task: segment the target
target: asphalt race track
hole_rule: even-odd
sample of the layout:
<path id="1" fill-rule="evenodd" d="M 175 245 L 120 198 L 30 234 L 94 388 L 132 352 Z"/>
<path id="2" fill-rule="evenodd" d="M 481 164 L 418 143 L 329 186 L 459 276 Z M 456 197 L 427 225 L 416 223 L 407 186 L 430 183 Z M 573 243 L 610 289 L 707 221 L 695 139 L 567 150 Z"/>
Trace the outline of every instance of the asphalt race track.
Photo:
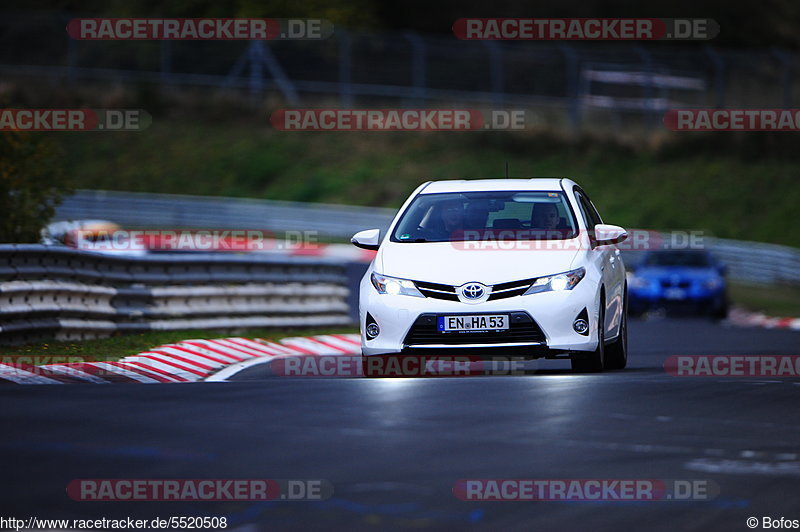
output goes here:
<path id="1" fill-rule="evenodd" d="M 800 476 L 800 379 L 672 377 L 661 368 L 666 356 L 680 354 L 800 354 L 800 334 L 789 331 L 734 328 L 701 319 L 631 320 L 631 362 L 628 370 L 594 375 L 572 376 L 561 362 L 541 363 L 537 375 L 425 379 L 336 379 L 260 378 L 257 368 L 239 375 L 236 382 L 160 385 L 7 386 L 0 388 L 2 439 L 2 507 L 6 516 L 67 518 L 203 516 L 227 515 L 229 530 L 306 529 L 310 526 L 349 529 L 676 530 L 745 530 L 748 516 L 800 519 L 796 497 Z M 315 502 L 166 503 L 162 502 L 75 502 L 64 493 L 69 480 L 80 478 L 249 478 L 328 479 L 335 487 L 333 498 Z M 471 478 L 602 479 L 698 479 L 716 482 L 721 494 L 709 501 L 505 502 L 463 502 L 452 495 L 454 482 Z"/>

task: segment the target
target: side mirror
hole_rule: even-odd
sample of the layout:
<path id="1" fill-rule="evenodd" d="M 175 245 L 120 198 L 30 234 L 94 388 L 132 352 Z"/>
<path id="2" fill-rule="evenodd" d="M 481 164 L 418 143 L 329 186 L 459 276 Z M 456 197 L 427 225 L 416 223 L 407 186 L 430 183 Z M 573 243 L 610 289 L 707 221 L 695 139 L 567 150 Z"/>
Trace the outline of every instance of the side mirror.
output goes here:
<path id="1" fill-rule="evenodd" d="M 351 243 L 357 247 L 369 250 L 378 250 L 380 243 L 380 229 L 371 229 L 358 232 L 351 239 Z"/>
<path id="2" fill-rule="evenodd" d="M 617 244 L 627 239 L 628 234 L 624 228 L 618 226 L 606 224 L 597 224 L 594 229 L 594 239 L 597 246 Z"/>

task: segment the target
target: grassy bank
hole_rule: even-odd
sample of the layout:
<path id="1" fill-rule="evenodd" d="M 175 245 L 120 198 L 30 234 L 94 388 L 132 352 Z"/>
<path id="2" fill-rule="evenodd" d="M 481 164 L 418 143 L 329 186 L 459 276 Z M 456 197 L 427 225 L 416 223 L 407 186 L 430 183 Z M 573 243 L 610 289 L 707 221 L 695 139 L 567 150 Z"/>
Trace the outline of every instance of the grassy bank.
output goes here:
<path id="1" fill-rule="evenodd" d="M 786 230 L 786 219 L 793 219 L 800 204 L 800 153 L 792 146 L 788 135 L 718 133 L 714 136 L 683 134 L 634 147 L 604 138 L 565 138 L 546 132 L 506 133 L 502 132 L 420 133 L 277 132 L 269 127 L 265 117 L 204 122 L 156 117 L 152 126 L 143 132 L 62 135 L 56 139 L 65 146 L 67 171 L 76 187 L 137 191 L 249 197 L 396 207 L 422 180 L 502 177 L 506 160 L 512 176 L 571 176 L 585 186 L 609 222 L 625 226 L 677 230 L 705 230 L 718 237 L 737 238 L 800 246 L 800 232 Z"/>
<path id="2" fill-rule="evenodd" d="M 753 311 L 757 311 L 773 317 L 800 317 L 800 288 L 792 287 L 768 287 L 735 283 L 730 283 L 729 288 L 729 296 L 734 303 Z"/>
<path id="3" fill-rule="evenodd" d="M 237 335 L 233 335 L 229 332 L 208 330 L 156 331 L 132 335 L 90 340 L 63 342 L 52 341 L 18 346 L 0 346 L 0 359 L 4 362 L 13 362 L 16 358 L 30 363 L 29 358 L 36 357 L 36 364 L 97 361 L 113 361 L 129 355 L 134 355 L 160 345 L 179 342 L 188 339 L 212 339 L 232 336 L 242 336 L 250 338 L 262 338 L 274 341 L 293 336 L 308 336 L 324 334 L 354 333 L 352 329 L 340 328 L 338 329 L 291 329 L 285 330 L 263 329 L 253 329 Z M 45 360 L 45 357 L 52 357 L 52 360 Z"/>

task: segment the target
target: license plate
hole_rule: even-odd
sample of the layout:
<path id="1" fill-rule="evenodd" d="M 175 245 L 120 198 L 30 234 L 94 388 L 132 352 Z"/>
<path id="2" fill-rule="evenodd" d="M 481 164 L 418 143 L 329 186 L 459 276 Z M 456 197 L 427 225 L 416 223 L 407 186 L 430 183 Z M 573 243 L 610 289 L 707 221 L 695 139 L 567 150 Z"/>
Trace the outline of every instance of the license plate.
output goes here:
<path id="1" fill-rule="evenodd" d="M 665 290 L 665 298 L 673 300 L 680 300 L 685 299 L 686 295 L 685 291 L 683 289 L 675 288 L 672 288 Z"/>
<path id="2" fill-rule="evenodd" d="M 438 316 L 438 330 L 442 332 L 467 331 L 503 331 L 509 328 L 509 315 L 461 315 L 457 316 Z"/>

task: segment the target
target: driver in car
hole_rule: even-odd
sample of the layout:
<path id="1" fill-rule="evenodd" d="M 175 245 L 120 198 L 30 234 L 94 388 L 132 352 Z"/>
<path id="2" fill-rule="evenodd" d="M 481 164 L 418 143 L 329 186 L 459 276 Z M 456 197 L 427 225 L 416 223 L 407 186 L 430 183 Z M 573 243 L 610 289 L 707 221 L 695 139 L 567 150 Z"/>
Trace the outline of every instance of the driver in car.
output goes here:
<path id="1" fill-rule="evenodd" d="M 552 230 L 559 229 L 560 219 L 557 207 L 554 203 L 535 203 L 532 212 L 532 228 L 542 230 Z"/>
<path id="2" fill-rule="evenodd" d="M 453 201 L 445 202 L 441 207 L 440 216 L 443 223 L 444 230 L 449 234 L 464 229 L 464 220 L 465 216 L 463 204 L 459 201 L 455 200 Z"/>

